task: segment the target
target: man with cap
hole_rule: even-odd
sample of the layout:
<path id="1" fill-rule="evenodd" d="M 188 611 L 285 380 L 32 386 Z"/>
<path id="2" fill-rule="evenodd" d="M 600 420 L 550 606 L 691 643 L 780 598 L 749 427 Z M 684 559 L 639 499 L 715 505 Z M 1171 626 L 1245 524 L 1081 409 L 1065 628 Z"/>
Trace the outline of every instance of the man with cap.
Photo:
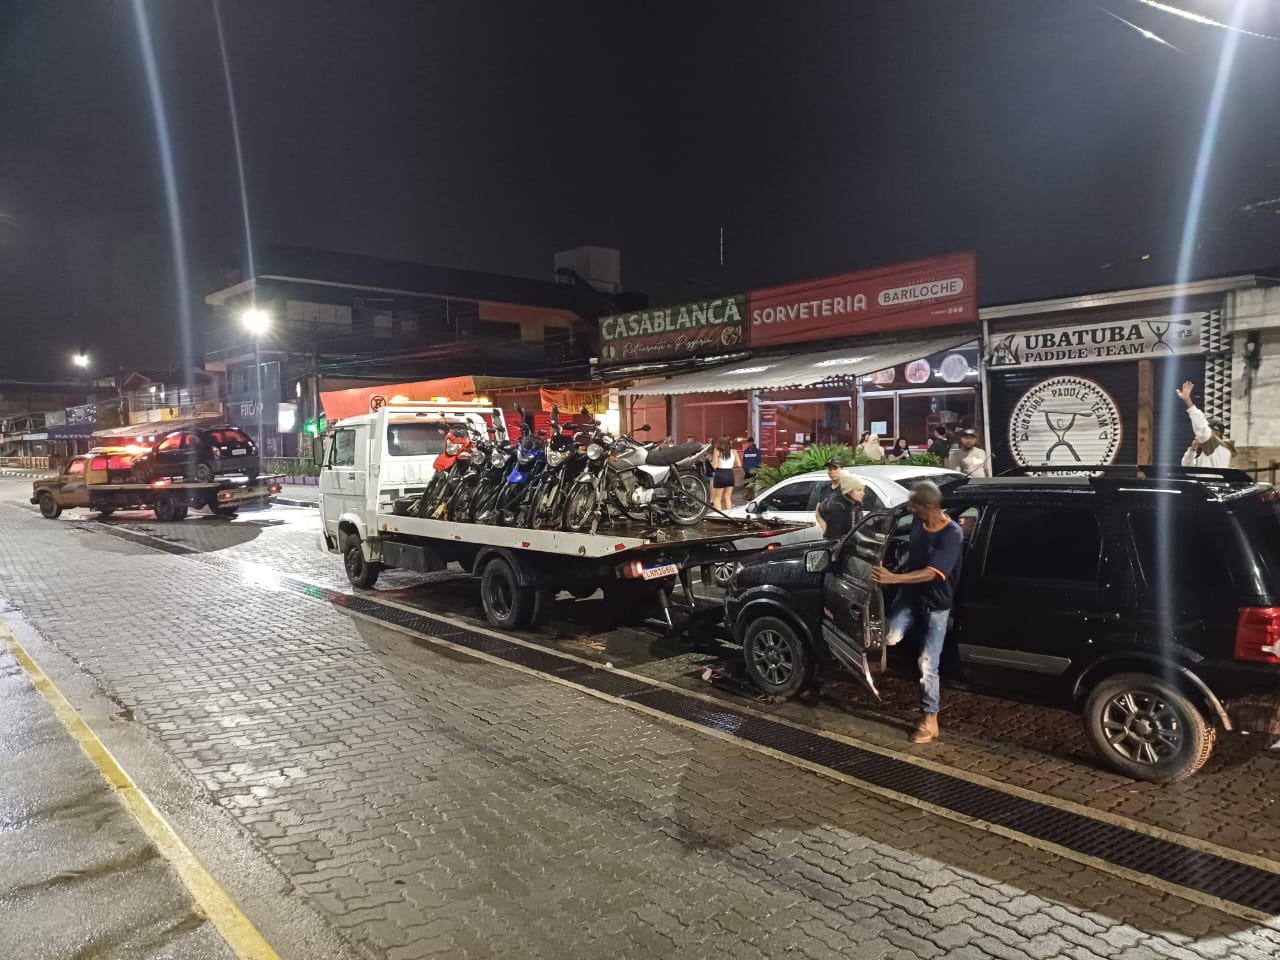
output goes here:
<path id="1" fill-rule="evenodd" d="M 859 477 L 848 471 L 838 471 L 837 485 L 838 493 L 829 497 L 821 506 L 819 522 L 823 529 L 824 537 L 831 541 L 842 541 L 862 517 L 862 501 L 865 494 L 865 484 Z"/>
<path id="2" fill-rule="evenodd" d="M 988 454 L 978 446 L 978 433 L 971 428 L 964 428 L 958 434 L 958 449 L 951 451 L 947 464 L 950 469 L 959 471 L 969 477 L 990 477 L 992 473 Z"/>
<path id="3" fill-rule="evenodd" d="M 913 485 L 907 508 L 914 518 L 909 537 L 906 570 L 896 574 L 881 565 L 872 570 L 873 579 L 880 585 L 897 585 L 899 589 L 891 607 L 885 637 L 886 646 L 896 645 L 916 626 L 923 630 L 919 665 L 921 673 L 921 708 L 923 717 L 911 735 L 911 742 L 919 745 L 939 737 L 938 717 L 940 698 L 939 667 L 963 551 L 962 529 L 942 510 L 942 492 L 935 483 L 923 481 Z"/>
<path id="4" fill-rule="evenodd" d="M 815 512 L 815 520 L 825 533 L 826 525 L 825 514 L 828 501 L 840 498 L 840 480 L 843 464 L 839 458 L 832 457 L 826 461 L 825 467 L 831 486 L 827 492 L 819 502 Z"/>

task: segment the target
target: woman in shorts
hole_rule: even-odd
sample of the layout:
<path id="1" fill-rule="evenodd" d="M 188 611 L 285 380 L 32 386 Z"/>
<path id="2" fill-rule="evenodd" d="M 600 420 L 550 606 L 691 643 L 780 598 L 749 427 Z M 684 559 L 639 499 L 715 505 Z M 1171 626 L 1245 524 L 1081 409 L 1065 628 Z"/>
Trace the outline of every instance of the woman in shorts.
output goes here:
<path id="1" fill-rule="evenodd" d="M 712 506 L 719 511 L 728 511 L 732 505 L 732 495 L 735 482 L 735 469 L 741 466 L 741 454 L 733 448 L 730 438 L 726 435 L 721 435 L 714 448 L 711 459 L 714 470 L 712 478 Z"/>

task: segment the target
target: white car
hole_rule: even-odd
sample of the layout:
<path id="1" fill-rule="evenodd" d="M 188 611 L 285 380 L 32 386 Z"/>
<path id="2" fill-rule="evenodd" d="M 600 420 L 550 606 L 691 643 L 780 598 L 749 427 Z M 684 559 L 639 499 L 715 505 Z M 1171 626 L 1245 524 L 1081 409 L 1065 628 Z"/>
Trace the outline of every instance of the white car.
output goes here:
<path id="1" fill-rule="evenodd" d="M 822 532 L 816 521 L 815 513 L 818 503 L 831 493 L 831 482 L 825 470 L 796 475 L 779 482 L 743 505 L 734 507 L 727 511 L 727 516 L 738 519 L 755 517 L 800 523 L 808 522 L 811 526 L 779 535 L 777 542 L 784 545 L 820 539 Z M 964 477 L 961 472 L 935 467 L 886 464 L 845 468 L 863 480 L 866 487 L 862 504 L 865 512 L 896 508 L 908 500 L 911 485 L 922 480 L 930 480 L 941 485 L 947 481 Z M 737 564 L 716 564 L 714 575 L 716 582 L 723 587 Z"/>

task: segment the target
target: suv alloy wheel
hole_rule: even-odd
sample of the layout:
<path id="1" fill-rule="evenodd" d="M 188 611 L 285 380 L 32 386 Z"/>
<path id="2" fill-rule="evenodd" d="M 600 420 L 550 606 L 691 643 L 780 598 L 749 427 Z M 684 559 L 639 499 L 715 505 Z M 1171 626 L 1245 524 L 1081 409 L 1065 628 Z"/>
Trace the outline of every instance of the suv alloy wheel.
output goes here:
<path id="1" fill-rule="evenodd" d="M 1112 768 L 1131 778 L 1156 782 L 1171 782 L 1191 776 L 1207 761 L 1215 742 L 1215 731 L 1195 704 L 1171 683 L 1151 675 L 1127 672 L 1104 679 L 1093 688 L 1086 701 L 1083 713 L 1085 730 L 1097 754 Z"/>

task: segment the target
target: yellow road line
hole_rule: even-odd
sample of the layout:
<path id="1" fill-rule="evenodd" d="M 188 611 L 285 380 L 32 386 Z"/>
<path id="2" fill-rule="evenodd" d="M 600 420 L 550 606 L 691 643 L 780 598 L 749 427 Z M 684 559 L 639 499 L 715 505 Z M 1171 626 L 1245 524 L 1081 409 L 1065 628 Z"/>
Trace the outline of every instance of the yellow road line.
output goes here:
<path id="1" fill-rule="evenodd" d="M 216 928 L 223 939 L 240 960 L 280 960 L 279 956 L 224 889 L 184 843 L 143 792 L 137 786 L 53 682 L 6 627 L 0 623 L 0 640 L 24 669 L 32 683 L 52 707 L 58 719 L 94 764 L 148 837 L 174 869 L 196 903 Z"/>

